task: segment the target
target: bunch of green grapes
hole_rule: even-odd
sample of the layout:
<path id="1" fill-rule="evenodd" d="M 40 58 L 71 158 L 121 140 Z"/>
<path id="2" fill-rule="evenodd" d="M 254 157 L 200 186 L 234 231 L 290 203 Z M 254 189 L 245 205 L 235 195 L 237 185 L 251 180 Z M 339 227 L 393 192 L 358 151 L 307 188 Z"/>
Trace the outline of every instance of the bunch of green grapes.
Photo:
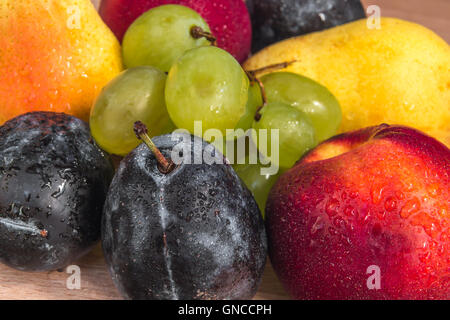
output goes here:
<path id="1" fill-rule="evenodd" d="M 254 115 L 242 118 L 243 127 L 248 127 L 251 122 L 253 142 L 258 146 L 259 152 L 274 164 L 279 166 L 279 172 L 275 175 L 270 176 L 261 174 L 262 165 L 235 165 L 236 171 L 255 197 L 261 210 L 264 211 L 267 197 L 271 188 L 281 173 L 290 168 L 309 150 L 315 147 L 317 143 L 327 139 L 336 134 L 342 120 L 342 114 L 338 101 L 328 89 L 311 79 L 295 74 L 287 72 L 275 72 L 266 75 L 259 79 L 263 92 L 258 82 L 251 82 L 250 87 L 247 108 Z M 266 129 L 267 136 L 266 143 L 260 143 L 261 129 Z M 273 150 L 277 150 L 276 154 L 271 154 Z M 262 100 L 263 93 L 264 91 L 265 101 Z"/>
<path id="2" fill-rule="evenodd" d="M 105 87 L 92 108 L 90 120 L 92 134 L 100 146 L 112 154 L 125 155 L 140 143 L 132 131 L 134 122 L 139 120 L 146 124 L 152 136 L 170 132 L 176 127 L 186 129 L 194 134 L 194 121 L 202 121 L 202 130 L 217 129 L 225 136 L 227 129 L 241 128 L 247 130 L 251 126 L 256 104 L 247 105 L 248 99 L 258 99 L 251 96 L 248 77 L 237 61 L 227 52 L 214 46 L 214 39 L 210 33 L 210 28 L 197 12 L 184 6 L 176 5 L 164 5 L 152 9 L 143 14 L 130 26 L 125 35 L 122 46 L 125 66 L 129 68 Z"/>
<path id="3" fill-rule="evenodd" d="M 106 86 L 97 99 L 91 112 L 90 123 L 93 136 L 102 148 L 113 154 L 126 155 L 140 143 L 133 133 L 133 123 L 140 120 L 147 125 L 151 136 L 161 135 L 182 127 L 195 135 L 195 122 L 200 120 L 203 134 L 207 129 L 215 129 L 214 139 L 221 135 L 220 141 L 209 141 L 222 144 L 242 138 L 242 134 L 251 129 L 251 136 L 258 149 L 258 154 L 280 168 L 279 173 L 291 167 L 301 156 L 319 142 L 328 138 L 336 133 L 343 118 L 337 100 L 326 88 L 312 80 L 293 73 L 283 72 L 270 73 L 258 79 L 254 73 L 246 73 L 235 59 L 227 52 L 215 46 L 209 27 L 199 14 L 187 7 L 176 5 L 164 5 L 149 10 L 137 19 L 126 32 L 123 42 L 124 65 L 129 68 Z M 259 174 L 262 164 L 252 165 L 236 165 L 236 170 L 255 196 L 262 210 L 268 193 L 278 175 L 266 176 Z M 261 138 L 263 132 L 267 135 L 266 144 Z M 230 136 L 229 129 L 236 130 Z"/>
<path id="4" fill-rule="evenodd" d="M 266 95 L 266 103 L 255 118 L 252 125 L 254 130 L 253 135 L 260 151 L 267 157 L 284 169 L 290 168 L 309 150 L 315 147 L 317 143 L 327 139 L 336 134 L 342 120 L 342 114 L 340 106 L 337 100 L 327 88 L 308 78 L 290 72 L 276 72 L 265 75 L 260 79 Z M 257 143 L 258 132 L 262 129 L 266 129 L 268 133 L 268 145 Z M 269 154 L 273 147 L 273 143 L 278 143 L 279 157 Z M 278 140 L 273 139 L 274 129 L 278 129 Z"/>

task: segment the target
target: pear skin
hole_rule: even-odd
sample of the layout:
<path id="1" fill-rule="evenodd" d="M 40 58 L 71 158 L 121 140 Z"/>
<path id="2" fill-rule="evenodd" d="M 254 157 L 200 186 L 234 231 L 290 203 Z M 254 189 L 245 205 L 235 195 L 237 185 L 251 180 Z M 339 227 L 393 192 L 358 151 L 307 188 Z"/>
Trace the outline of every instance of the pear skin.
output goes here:
<path id="1" fill-rule="evenodd" d="M 264 49 L 249 59 L 244 65 L 245 69 L 250 70 L 285 61 L 297 60 L 285 70 L 312 78 L 325 86 L 339 99 L 343 113 L 341 132 L 349 131 L 382 123 L 399 124 L 416 127 L 450 146 L 450 47 L 445 41 L 428 29 L 420 25 L 393 18 L 381 18 L 380 29 L 370 29 L 366 19 L 360 20 L 327 30 L 285 40 Z"/>
<path id="2" fill-rule="evenodd" d="M 91 2 L 87 0 L 2 0 L 0 4 L 0 75 L 0 124 L 20 114 L 32 111 L 45 111 L 64 112 L 88 121 L 90 109 L 95 98 L 103 87 L 122 70 L 122 66 L 120 45 L 113 34 L 102 21 Z"/>

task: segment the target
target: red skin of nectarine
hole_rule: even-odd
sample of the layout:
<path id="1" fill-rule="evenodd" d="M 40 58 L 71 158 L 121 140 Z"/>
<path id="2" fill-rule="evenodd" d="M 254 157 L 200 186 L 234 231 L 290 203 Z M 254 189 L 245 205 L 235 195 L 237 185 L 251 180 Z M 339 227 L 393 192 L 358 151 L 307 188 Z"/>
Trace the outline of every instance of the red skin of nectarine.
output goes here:
<path id="1" fill-rule="evenodd" d="M 449 228 L 450 178 L 450 150 L 438 141 L 412 128 L 382 125 L 336 136 L 324 142 L 304 157 L 291 169 L 282 175 L 271 191 L 266 208 L 266 222 L 269 239 L 269 254 L 275 270 L 288 292 L 296 299 L 450 299 L 450 232 Z M 380 289 L 369 289 L 367 283 L 373 272 L 367 273 L 369 266 L 378 266 L 381 276 Z"/>
<path id="2" fill-rule="evenodd" d="M 165 1 L 159 0 L 103 0 L 100 5 L 99 12 L 104 21 L 111 29 L 119 40 L 121 41 L 127 29 L 139 16 L 150 9 L 161 5 L 172 4 L 184 5 L 196 11 L 203 17 L 210 27 L 211 31 L 217 38 L 217 45 L 231 54 L 241 63 L 247 59 L 251 48 L 252 32 L 250 18 L 245 2 L 241 0 L 169 0 Z"/>

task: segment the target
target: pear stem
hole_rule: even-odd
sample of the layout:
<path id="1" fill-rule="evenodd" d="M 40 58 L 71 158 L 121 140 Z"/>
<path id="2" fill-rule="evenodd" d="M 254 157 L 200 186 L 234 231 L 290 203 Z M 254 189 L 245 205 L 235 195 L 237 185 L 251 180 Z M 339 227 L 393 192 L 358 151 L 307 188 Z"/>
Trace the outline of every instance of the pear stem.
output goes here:
<path id="1" fill-rule="evenodd" d="M 198 26 L 194 26 L 190 29 L 190 33 L 193 38 L 196 39 L 204 38 L 210 42 L 213 46 L 217 46 L 217 40 L 215 36 L 211 33 L 204 30 L 200 27 Z"/>
<path id="2" fill-rule="evenodd" d="M 166 159 L 164 156 L 156 146 L 148 135 L 148 130 L 145 124 L 140 121 L 136 121 L 134 124 L 134 131 L 138 139 L 142 140 L 149 148 L 155 156 L 157 160 L 158 164 L 158 168 L 161 173 L 166 174 L 170 173 L 175 167 L 175 165 L 171 159 Z"/>

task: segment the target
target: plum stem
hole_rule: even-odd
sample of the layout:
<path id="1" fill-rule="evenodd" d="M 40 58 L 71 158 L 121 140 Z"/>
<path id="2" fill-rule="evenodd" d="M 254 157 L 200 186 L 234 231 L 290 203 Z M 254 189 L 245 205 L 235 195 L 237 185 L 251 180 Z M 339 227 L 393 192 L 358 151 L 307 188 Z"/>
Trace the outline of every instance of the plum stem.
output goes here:
<path id="1" fill-rule="evenodd" d="M 262 115 L 261 116 L 261 111 L 267 104 L 267 98 L 266 91 L 264 85 L 257 75 L 260 73 L 266 72 L 270 70 L 274 71 L 286 68 L 293 63 L 297 62 L 297 60 L 293 60 L 291 61 L 285 62 L 269 65 L 258 69 L 252 70 L 247 70 L 246 73 L 249 79 L 252 84 L 258 83 L 260 90 L 262 98 L 262 105 L 258 107 L 256 111 L 253 119 L 257 122 L 261 119 Z"/>
<path id="2" fill-rule="evenodd" d="M 145 124 L 140 121 L 136 121 L 134 124 L 134 131 L 138 139 L 142 140 L 149 148 L 155 156 L 157 160 L 158 164 L 158 168 L 161 173 L 166 174 L 170 173 L 175 167 L 175 165 L 171 159 L 166 159 L 164 156 L 156 146 L 148 135 L 148 130 Z"/>
<path id="3" fill-rule="evenodd" d="M 210 42 L 213 46 L 217 46 L 217 40 L 215 36 L 211 33 L 204 30 L 200 27 L 198 26 L 194 26 L 190 29 L 190 33 L 193 38 L 196 39 L 204 38 Z"/>

